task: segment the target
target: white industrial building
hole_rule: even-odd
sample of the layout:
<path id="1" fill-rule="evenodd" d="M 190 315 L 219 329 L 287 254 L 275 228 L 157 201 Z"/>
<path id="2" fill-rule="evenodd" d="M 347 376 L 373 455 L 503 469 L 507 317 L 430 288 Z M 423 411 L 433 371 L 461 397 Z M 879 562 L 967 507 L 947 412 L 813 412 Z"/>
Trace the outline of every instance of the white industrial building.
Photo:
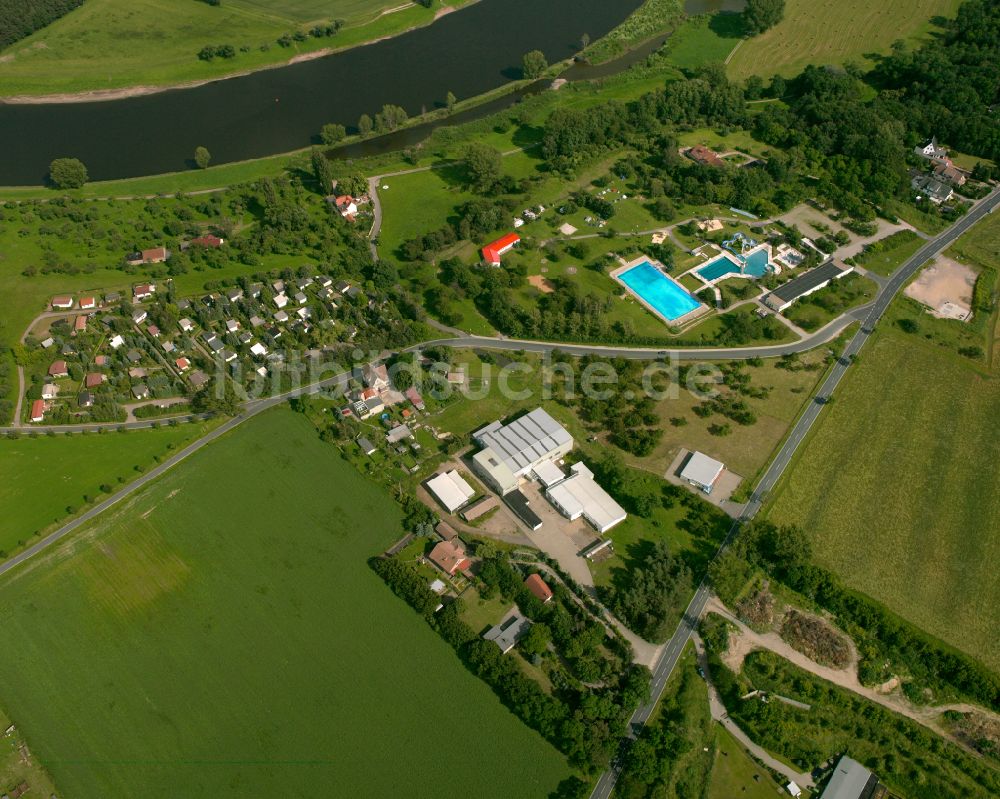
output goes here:
<path id="1" fill-rule="evenodd" d="M 447 509 L 449 513 L 453 513 L 468 502 L 475 495 L 475 491 L 461 476 L 455 469 L 437 475 L 426 482 L 426 486 L 439 502 Z"/>
<path id="2" fill-rule="evenodd" d="M 681 479 L 685 480 L 705 493 L 709 495 L 725 469 L 724 464 L 700 452 L 695 451 L 691 454 L 679 475 Z"/>
<path id="3" fill-rule="evenodd" d="M 538 408 L 506 425 L 494 422 L 473 434 L 473 438 L 483 448 L 472 458 L 475 469 L 490 486 L 502 494 L 506 494 L 518 487 L 520 479 L 527 476 L 540 464 L 560 458 L 573 449 L 573 437 L 542 408 Z"/>
<path id="4" fill-rule="evenodd" d="M 580 462 L 571 466 L 571 475 L 547 488 L 546 495 L 556 508 L 568 518 L 573 521 L 581 516 L 602 534 L 625 519 L 627 513 L 609 494 L 594 481 L 592 472 L 584 463 Z"/>

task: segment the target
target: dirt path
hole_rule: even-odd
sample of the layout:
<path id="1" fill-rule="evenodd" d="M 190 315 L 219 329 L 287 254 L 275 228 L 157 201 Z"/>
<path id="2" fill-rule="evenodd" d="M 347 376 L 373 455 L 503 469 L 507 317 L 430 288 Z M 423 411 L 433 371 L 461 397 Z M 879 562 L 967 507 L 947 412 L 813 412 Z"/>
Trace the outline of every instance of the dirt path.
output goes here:
<path id="1" fill-rule="evenodd" d="M 764 649 L 773 652 L 802 669 L 921 724 L 939 735 L 952 741 L 977 757 L 981 756 L 942 726 L 939 719 L 942 713 L 950 710 L 965 713 L 973 712 L 1000 723 L 1000 715 L 979 706 L 967 703 L 956 703 L 928 706 L 917 705 L 898 693 L 886 693 L 862 684 L 857 676 L 858 654 L 853 641 L 847 638 L 850 649 L 850 661 L 842 670 L 821 665 L 794 649 L 775 632 L 757 633 L 742 622 L 714 595 L 706 607 L 707 614 L 713 612 L 725 618 L 738 628 L 738 632 L 730 635 L 730 648 L 722 659 L 734 672 L 740 672 L 745 657 L 753 650 Z"/>

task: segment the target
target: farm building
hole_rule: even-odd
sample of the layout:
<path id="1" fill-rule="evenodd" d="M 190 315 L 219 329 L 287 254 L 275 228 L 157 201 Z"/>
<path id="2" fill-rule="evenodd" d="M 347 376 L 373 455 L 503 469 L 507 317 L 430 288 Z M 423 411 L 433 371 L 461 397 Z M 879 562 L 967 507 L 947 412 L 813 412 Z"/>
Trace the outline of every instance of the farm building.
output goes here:
<path id="1" fill-rule="evenodd" d="M 501 263 L 501 256 L 512 249 L 520 242 L 520 236 L 514 233 L 510 233 L 482 247 L 481 253 L 485 262 L 493 266 L 499 266 Z"/>
<path id="2" fill-rule="evenodd" d="M 584 463 L 578 462 L 571 467 L 571 476 L 546 490 L 546 495 L 556 508 L 568 518 L 572 520 L 581 516 L 599 532 L 604 533 L 625 519 L 627 514 L 616 501 L 594 481 L 592 472 Z"/>
<path id="3" fill-rule="evenodd" d="M 764 304 L 775 311 L 780 312 L 792 305 L 796 300 L 813 293 L 825 287 L 834 280 L 841 278 L 853 271 L 853 267 L 842 264 L 831 259 L 821 265 L 808 271 L 779 287 L 767 295 L 763 300 Z"/>
<path id="4" fill-rule="evenodd" d="M 724 464 L 700 452 L 695 451 L 690 455 L 680 473 L 680 478 L 698 488 L 706 494 L 710 494 L 719 478 L 725 470 Z"/>
<path id="5" fill-rule="evenodd" d="M 538 408 L 506 425 L 494 422 L 474 433 L 473 438 L 483 448 L 472 458 L 476 471 L 501 494 L 505 494 L 517 488 L 520 479 L 528 474 L 545 461 L 551 461 L 567 454 L 573 447 L 573 437 L 542 408 Z"/>
<path id="6" fill-rule="evenodd" d="M 466 482 L 456 470 L 452 470 L 437 475 L 426 482 L 426 487 L 447 510 L 452 513 L 469 501 L 475 494 L 475 490 Z"/>

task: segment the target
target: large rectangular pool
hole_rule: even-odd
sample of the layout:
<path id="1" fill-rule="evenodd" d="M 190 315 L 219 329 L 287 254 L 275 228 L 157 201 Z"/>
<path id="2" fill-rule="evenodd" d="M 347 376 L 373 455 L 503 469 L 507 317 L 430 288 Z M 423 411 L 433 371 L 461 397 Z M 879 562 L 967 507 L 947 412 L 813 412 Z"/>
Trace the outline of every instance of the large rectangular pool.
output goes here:
<path id="1" fill-rule="evenodd" d="M 626 270 L 617 276 L 635 295 L 667 320 L 674 321 L 699 308 L 702 304 L 685 289 L 647 261 Z"/>

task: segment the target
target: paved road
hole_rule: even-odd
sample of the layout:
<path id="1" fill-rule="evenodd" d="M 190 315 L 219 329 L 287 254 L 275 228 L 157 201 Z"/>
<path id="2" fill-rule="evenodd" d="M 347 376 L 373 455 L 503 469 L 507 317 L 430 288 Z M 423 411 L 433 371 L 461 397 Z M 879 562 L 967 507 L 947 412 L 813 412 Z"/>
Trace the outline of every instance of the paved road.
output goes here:
<path id="1" fill-rule="evenodd" d="M 1000 188 L 975 206 L 973 210 L 941 234 L 927 243 L 896 271 L 872 304 L 868 306 L 860 330 L 853 336 L 841 356 L 828 373 L 813 399 L 802 413 L 758 484 L 742 514 L 735 522 L 719 550 L 719 555 L 728 547 L 741 525 L 756 515 L 769 493 L 778 482 L 799 446 L 818 417 L 823 406 L 839 383 L 851 362 L 851 357 L 859 352 L 896 294 L 927 261 L 949 246 L 961 235 L 1000 204 Z M 631 719 L 623 746 L 635 738 L 655 708 L 667 681 L 694 630 L 710 596 L 707 584 L 703 581 L 699 586 L 653 673 L 650 701 L 636 710 Z M 600 777 L 590 799 L 606 799 L 610 797 L 621 771 L 620 765 L 614 765 Z"/>

